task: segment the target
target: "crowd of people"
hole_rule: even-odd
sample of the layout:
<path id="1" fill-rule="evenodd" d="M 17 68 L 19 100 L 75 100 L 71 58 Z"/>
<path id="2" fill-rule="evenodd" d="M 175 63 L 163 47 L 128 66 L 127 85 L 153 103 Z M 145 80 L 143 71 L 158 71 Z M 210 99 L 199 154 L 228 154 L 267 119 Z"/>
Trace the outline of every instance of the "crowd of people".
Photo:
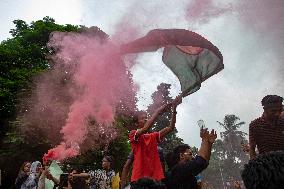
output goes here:
<path id="1" fill-rule="evenodd" d="M 94 189 L 122 189 L 126 188 L 137 189 L 202 189 L 210 188 L 205 181 L 202 185 L 200 174 L 206 169 L 209 164 L 211 154 L 212 146 L 217 137 L 216 131 L 203 128 L 200 131 L 201 144 L 198 153 L 194 157 L 191 147 L 186 144 L 180 145 L 176 147 L 169 153 L 164 156 L 163 149 L 159 147 L 159 143 L 170 133 L 175 129 L 177 106 L 182 102 L 182 97 L 178 96 L 173 102 L 164 105 L 157 109 L 149 119 L 146 119 L 146 113 L 140 111 L 135 120 L 137 129 L 131 131 L 129 135 L 130 144 L 132 149 L 122 170 L 120 179 L 113 169 L 113 157 L 109 156 L 104 156 L 102 160 L 102 169 L 85 172 L 81 172 L 77 170 L 73 170 L 68 174 L 61 174 L 60 177 L 53 175 L 49 170 L 50 162 L 24 162 L 15 181 L 15 187 L 18 189 L 41 189 L 46 188 L 46 180 L 52 181 L 54 188 L 65 189 L 85 188 Z M 284 186 L 284 127 L 283 98 L 276 95 L 267 95 L 261 101 L 263 108 L 263 115 L 252 122 L 249 126 L 249 144 L 243 144 L 244 151 L 249 153 L 250 159 L 241 172 L 242 181 L 247 189 L 279 189 Z M 170 110 L 172 114 L 170 125 L 157 132 L 149 132 L 159 115 L 163 114 L 166 110 Z M 235 189 L 242 189 L 241 181 L 234 181 L 231 187 Z M 128 179 L 131 171 L 130 181 Z"/>

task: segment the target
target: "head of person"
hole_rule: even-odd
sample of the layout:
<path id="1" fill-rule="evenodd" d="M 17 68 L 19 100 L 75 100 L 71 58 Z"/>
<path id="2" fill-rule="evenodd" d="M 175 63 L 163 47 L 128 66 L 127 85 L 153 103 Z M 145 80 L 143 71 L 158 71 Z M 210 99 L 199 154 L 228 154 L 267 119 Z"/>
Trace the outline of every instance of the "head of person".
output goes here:
<path id="1" fill-rule="evenodd" d="M 247 189 L 267 189 L 267 188 L 271 189 L 275 189 L 282 188 L 284 185 L 284 168 L 283 170 L 284 164 L 284 153 L 283 151 L 279 151 L 277 152 L 272 152 L 265 154 L 260 155 L 255 159 L 249 161 L 249 163 L 244 166 L 244 169 L 241 174 L 244 183 Z"/>
<path id="2" fill-rule="evenodd" d="M 166 155 L 165 159 L 166 159 L 167 164 L 170 169 L 175 165 L 178 163 L 183 162 L 190 161 L 194 158 L 193 155 L 192 151 L 189 145 L 185 144 L 181 144 L 183 145 L 180 145 L 175 148 L 174 148 L 173 152 L 170 153 Z"/>
<path id="3" fill-rule="evenodd" d="M 105 170 L 109 170 L 113 168 L 113 158 L 110 156 L 104 156 L 102 160 L 102 168 Z"/>
<path id="4" fill-rule="evenodd" d="M 30 168 L 30 172 L 35 175 L 39 175 L 41 173 L 42 169 L 42 164 L 38 161 L 36 161 L 32 163 Z"/>
<path id="5" fill-rule="evenodd" d="M 193 159 L 193 154 L 191 149 L 189 145 L 185 144 L 177 146 L 174 150 L 174 152 L 177 156 L 178 157 L 178 161 L 181 162 L 189 161 Z"/>
<path id="6" fill-rule="evenodd" d="M 27 161 L 23 163 L 20 169 L 22 171 L 26 173 L 30 172 L 31 164 L 31 162 Z"/>
<path id="7" fill-rule="evenodd" d="M 140 111 L 136 113 L 134 117 L 135 126 L 138 128 L 142 128 L 146 122 L 147 120 L 147 113 L 143 111 Z"/>
<path id="8" fill-rule="evenodd" d="M 279 96 L 275 95 L 268 95 L 264 97 L 261 102 L 264 110 L 264 114 L 267 119 L 271 121 L 277 121 L 279 118 L 283 108 L 282 101 L 283 103 L 283 98 Z"/>

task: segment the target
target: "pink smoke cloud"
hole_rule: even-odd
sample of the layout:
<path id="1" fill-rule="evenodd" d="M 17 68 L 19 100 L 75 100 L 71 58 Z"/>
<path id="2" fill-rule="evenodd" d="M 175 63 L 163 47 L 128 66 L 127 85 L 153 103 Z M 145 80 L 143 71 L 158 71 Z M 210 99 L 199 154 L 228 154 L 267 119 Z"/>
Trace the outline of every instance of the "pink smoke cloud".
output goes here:
<path id="1" fill-rule="evenodd" d="M 104 40 L 85 33 L 64 33 L 54 32 L 50 40 L 49 45 L 56 49 L 56 54 L 52 57 L 54 61 L 59 61 L 71 69 L 73 73 L 71 79 L 75 87 L 71 88 L 69 91 L 74 100 L 70 106 L 68 115 L 65 124 L 60 131 L 63 140 L 59 145 L 49 151 L 45 156 L 60 160 L 80 154 L 79 146 L 83 144 L 89 131 L 88 127 L 95 127 L 95 132 L 97 137 L 101 134 L 107 134 L 109 141 L 117 136 L 113 123 L 117 108 L 123 101 L 125 108 L 134 110 L 132 98 L 135 96 L 134 91 L 134 86 L 132 82 L 129 78 L 128 70 L 121 58 L 118 47 L 114 42 L 106 39 Z M 90 125 L 90 120 L 95 120 L 96 124 Z"/>
<path id="2" fill-rule="evenodd" d="M 190 24 L 205 24 L 209 22 L 214 19 L 222 17 L 231 16 L 237 18 L 240 24 L 245 28 L 247 32 L 253 33 L 255 38 L 259 40 L 259 44 L 261 45 L 264 52 L 258 52 L 264 54 L 266 49 L 272 52 L 274 52 L 270 55 L 280 63 L 273 66 L 279 77 L 283 78 L 284 70 L 284 65 L 281 63 L 284 57 L 282 50 L 284 46 L 283 40 L 284 36 L 283 20 L 284 14 L 283 7 L 284 9 L 284 1 L 280 0 L 274 0 L 270 1 L 264 0 L 252 0 L 248 1 L 246 0 L 232 1 L 218 0 L 220 1 L 206 0 L 192 0 L 187 3 L 186 10 L 186 18 Z"/>
<path id="3" fill-rule="evenodd" d="M 210 21 L 211 19 L 219 17 L 227 13 L 229 13 L 233 11 L 232 6 L 232 4 L 224 3 L 222 4 L 212 0 L 192 0 L 187 4 L 185 14 L 186 12 L 186 18 L 189 22 L 193 22 L 197 23 L 204 24 Z"/>

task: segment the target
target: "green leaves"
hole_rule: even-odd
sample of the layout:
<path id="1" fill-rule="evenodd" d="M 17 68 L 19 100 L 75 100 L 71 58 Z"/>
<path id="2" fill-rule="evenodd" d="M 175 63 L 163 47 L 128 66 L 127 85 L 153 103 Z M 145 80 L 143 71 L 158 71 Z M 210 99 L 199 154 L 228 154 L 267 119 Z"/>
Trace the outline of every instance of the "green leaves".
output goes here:
<path id="1" fill-rule="evenodd" d="M 41 158 L 42 155 L 51 145 L 45 140 L 37 141 L 34 138 L 34 143 L 27 143 L 17 130 L 21 125 L 20 121 L 16 120 L 18 108 L 25 108 L 23 107 L 18 107 L 21 97 L 27 97 L 31 95 L 33 85 L 33 78 L 40 73 L 44 72 L 51 67 L 46 57 L 49 53 L 46 43 L 48 42 L 50 33 L 54 31 L 78 31 L 79 26 L 67 25 L 60 25 L 55 23 L 55 20 L 49 17 L 46 17 L 41 20 L 36 21 L 29 24 L 22 20 L 14 20 L 15 28 L 10 30 L 12 37 L 0 43 L 0 139 L 1 137 L 0 146 L 0 167 L 4 170 L 3 177 L 8 181 L 13 178 L 14 171 L 16 173 L 23 160 L 31 160 Z M 10 180 L 11 184 L 14 181 Z M 7 174 L 9 179 L 6 178 Z"/>

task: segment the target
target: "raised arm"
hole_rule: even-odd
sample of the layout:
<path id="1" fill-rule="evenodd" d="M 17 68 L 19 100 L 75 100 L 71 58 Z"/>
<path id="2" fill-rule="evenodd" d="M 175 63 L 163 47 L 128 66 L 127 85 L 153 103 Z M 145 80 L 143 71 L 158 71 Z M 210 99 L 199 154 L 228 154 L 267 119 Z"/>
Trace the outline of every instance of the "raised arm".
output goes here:
<path id="1" fill-rule="evenodd" d="M 77 174 L 70 174 L 70 176 L 75 177 L 77 177 L 86 178 L 86 179 L 90 177 L 90 174 L 86 173 L 81 173 Z"/>
<path id="2" fill-rule="evenodd" d="M 174 130 L 175 129 L 176 117 L 177 112 L 176 109 L 178 105 L 182 102 L 182 96 L 180 95 L 178 96 L 177 96 L 175 100 L 172 103 L 172 117 L 170 121 L 170 125 L 169 126 L 164 128 L 161 130 L 160 131 L 160 137 L 163 138 L 168 134 Z"/>
<path id="3" fill-rule="evenodd" d="M 166 109 L 167 109 L 171 106 L 171 102 L 170 104 L 166 104 L 158 108 L 151 117 L 144 125 L 143 128 L 137 130 L 136 135 L 136 137 L 138 137 L 143 134 L 147 132 L 153 125 L 159 115 L 166 111 Z"/>
<path id="4" fill-rule="evenodd" d="M 176 111 L 176 107 L 173 107 L 172 117 L 170 123 L 170 125 L 169 126 L 164 128 L 161 130 L 160 131 L 160 137 L 163 138 L 175 129 L 176 117 L 177 112 Z"/>
<path id="5" fill-rule="evenodd" d="M 127 159 L 127 160 L 124 166 L 122 171 L 120 184 L 120 188 L 123 189 L 125 188 L 127 182 L 127 178 L 129 174 L 131 166 L 133 162 L 133 160 L 131 159 Z"/>
<path id="6" fill-rule="evenodd" d="M 210 133 L 206 130 L 208 129 L 202 129 L 200 132 L 200 136 L 202 139 L 201 147 L 200 148 L 198 152 L 198 155 L 205 159 L 208 163 L 209 162 L 211 154 L 212 146 L 215 141 L 217 137 L 216 130 L 215 132 L 213 128 Z"/>

